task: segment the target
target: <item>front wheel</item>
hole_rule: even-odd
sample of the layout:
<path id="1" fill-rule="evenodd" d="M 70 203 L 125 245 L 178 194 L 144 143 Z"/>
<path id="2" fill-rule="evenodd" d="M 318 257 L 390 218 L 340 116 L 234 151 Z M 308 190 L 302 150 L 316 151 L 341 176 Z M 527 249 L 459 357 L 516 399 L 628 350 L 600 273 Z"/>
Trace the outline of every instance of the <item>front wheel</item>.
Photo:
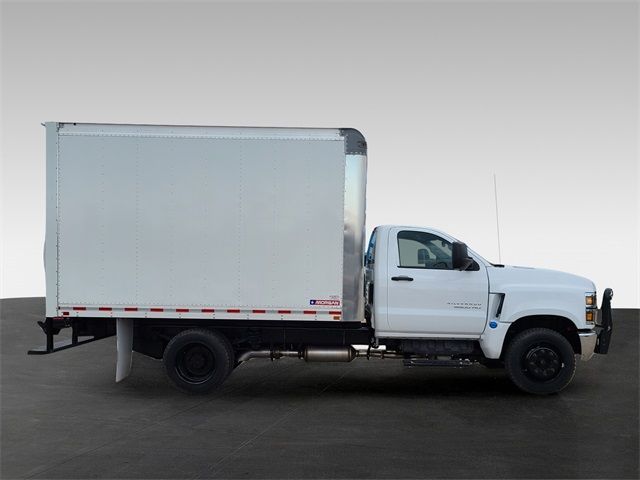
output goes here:
<path id="1" fill-rule="evenodd" d="M 179 333 L 171 339 L 164 351 L 163 360 L 168 375 L 178 388 L 189 393 L 201 394 L 206 393 L 220 386 L 228 376 L 234 365 L 234 352 L 227 338 L 217 332 L 204 329 L 190 329 Z"/>
<path id="2" fill-rule="evenodd" d="M 566 338 L 556 331 L 544 328 L 533 328 L 522 332 L 515 336 L 508 346 L 505 358 L 505 365 L 508 376 L 515 385 L 525 392 L 542 395 L 556 393 L 564 389 L 571 381 L 575 373 L 576 365 L 575 354 L 570 343 Z"/>

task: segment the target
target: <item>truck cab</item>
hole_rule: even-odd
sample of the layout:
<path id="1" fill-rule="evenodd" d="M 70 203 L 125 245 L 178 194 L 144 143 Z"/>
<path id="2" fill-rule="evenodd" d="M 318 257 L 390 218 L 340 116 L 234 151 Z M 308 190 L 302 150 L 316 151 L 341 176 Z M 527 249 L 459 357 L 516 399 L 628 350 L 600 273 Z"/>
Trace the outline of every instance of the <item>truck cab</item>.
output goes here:
<path id="1" fill-rule="evenodd" d="M 447 362 L 464 357 L 479 357 L 480 362 L 492 365 L 504 363 L 512 378 L 522 389 L 536 393 L 550 392 L 571 379 L 575 365 L 571 358 L 577 353 L 586 361 L 595 353 L 606 353 L 611 331 L 610 308 L 604 309 L 603 319 L 598 319 L 596 287 L 593 282 L 585 278 L 558 271 L 493 264 L 450 235 L 432 228 L 386 225 L 377 227 L 372 233 L 364 259 L 366 308 L 367 318 L 379 343 L 411 347 L 431 345 L 436 358 L 445 356 Z M 608 288 L 605 292 L 606 305 L 610 302 L 612 291 Z"/>

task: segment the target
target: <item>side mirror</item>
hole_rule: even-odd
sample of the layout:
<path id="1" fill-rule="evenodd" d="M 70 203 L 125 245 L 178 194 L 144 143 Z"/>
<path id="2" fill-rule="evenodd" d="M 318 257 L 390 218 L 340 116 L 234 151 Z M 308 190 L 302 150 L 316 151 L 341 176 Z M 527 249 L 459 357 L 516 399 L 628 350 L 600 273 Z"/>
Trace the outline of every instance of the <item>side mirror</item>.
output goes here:
<path id="1" fill-rule="evenodd" d="M 453 269 L 463 271 L 467 270 L 473 263 L 473 259 L 468 256 L 468 252 L 466 244 L 461 242 L 453 242 L 452 247 L 452 261 Z"/>

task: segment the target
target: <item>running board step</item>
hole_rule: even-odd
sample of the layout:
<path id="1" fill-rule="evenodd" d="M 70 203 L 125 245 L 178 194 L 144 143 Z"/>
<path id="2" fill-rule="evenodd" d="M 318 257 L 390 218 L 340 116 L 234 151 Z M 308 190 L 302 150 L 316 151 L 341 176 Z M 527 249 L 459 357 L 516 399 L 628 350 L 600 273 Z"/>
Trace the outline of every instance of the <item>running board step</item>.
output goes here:
<path id="1" fill-rule="evenodd" d="M 451 367 L 462 367 L 471 366 L 472 362 L 468 359 L 460 360 L 453 360 L 451 359 L 447 360 L 425 359 L 405 359 L 403 362 L 404 366 L 410 367 L 417 366 L 428 366 Z"/>

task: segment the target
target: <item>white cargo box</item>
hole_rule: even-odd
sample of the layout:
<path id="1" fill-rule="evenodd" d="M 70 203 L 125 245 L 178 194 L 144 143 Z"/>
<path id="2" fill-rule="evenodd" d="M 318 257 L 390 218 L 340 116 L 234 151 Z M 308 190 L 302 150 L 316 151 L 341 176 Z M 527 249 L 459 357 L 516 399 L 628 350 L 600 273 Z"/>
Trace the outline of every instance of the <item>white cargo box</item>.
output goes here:
<path id="1" fill-rule="evenodd" d="M 47 223 L 45 257 L 48 317 L 99 316 L 121 317 L 363 321 L 362 293 L 365 208 L 366 145 L 359 132 L 349 129 L 307 129 L 83 124 L 47 122 Z"/>

